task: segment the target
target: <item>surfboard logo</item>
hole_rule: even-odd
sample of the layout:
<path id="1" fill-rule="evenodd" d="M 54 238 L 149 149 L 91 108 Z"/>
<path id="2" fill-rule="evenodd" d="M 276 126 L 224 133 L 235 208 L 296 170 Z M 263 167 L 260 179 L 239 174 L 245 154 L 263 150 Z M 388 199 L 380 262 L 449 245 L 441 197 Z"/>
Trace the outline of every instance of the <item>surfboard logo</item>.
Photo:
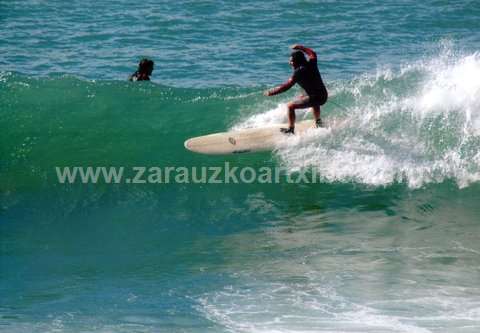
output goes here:
<path id="1" fill-rule="evenodd" d="M 236 141 L 233 137 L 229 137 L 228 140 L 232 145 L 236 145 Z"/>

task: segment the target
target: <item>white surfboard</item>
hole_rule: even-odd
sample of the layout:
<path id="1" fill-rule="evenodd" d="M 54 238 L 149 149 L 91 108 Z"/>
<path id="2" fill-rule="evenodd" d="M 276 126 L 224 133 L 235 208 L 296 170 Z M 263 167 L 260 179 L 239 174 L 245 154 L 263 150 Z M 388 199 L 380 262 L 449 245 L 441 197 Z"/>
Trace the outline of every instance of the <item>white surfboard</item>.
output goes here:
<path id="1" fill-rule="evenodd" d="M 188 139 L 184 144 L 185 148 L 191 151 L 198 153 L 214 155 L 225 154 L 233 154 L 255 152 L 275 150 L 287 138 L 286 134 L 280 132 L 280 127 L 288 127 L 288 124 L 279 124 L 267 127 L 246 129 L 242 130 L 218 133 Z M 295 136 L 300 135 L 306 131 L 315 128 L 314 120 L 307 120 L 305 121 L 297 122 L 295 126 Z"/>

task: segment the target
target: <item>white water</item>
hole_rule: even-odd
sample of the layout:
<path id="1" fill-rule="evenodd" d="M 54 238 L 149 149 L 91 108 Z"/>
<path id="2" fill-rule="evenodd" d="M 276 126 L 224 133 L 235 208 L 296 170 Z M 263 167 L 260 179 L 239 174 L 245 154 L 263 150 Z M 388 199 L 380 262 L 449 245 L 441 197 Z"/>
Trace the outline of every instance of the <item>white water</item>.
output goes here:
<path id="1" fill-rule="evenodd" d="M 346 83 L 337 83 L 329 87 L 331 103 L 323 108 L 322 117 L 326 119 L 345 119 L 345 126 L 333 131 L 322 130 L 301 139 L 293 139 L 292 144 L 276 152 L 283 164 L 292 171 L 307 167 L 315 167 L 327 182 L 348 182 L 352 181 L 375 186 L 383 186 L 402 181 L 412 188 L 417 188 L 426 184 L 442 182 L 448 179 L 455 181 L 461 188 L 480 180 L 480 53 L 459 57 L 447 50 L 437 58 L 426 61 L 421 61 L 404 66 L 396 72 L 389 69 L 380 70 L 373 75 L 365 75 Z M 250 116 L 233 128 L 259 127 L 286 121 L 286 103 L 281 103 L 276 108 Z M 298 110 L 297 120 L 311 117 L 309 110 Z"/>

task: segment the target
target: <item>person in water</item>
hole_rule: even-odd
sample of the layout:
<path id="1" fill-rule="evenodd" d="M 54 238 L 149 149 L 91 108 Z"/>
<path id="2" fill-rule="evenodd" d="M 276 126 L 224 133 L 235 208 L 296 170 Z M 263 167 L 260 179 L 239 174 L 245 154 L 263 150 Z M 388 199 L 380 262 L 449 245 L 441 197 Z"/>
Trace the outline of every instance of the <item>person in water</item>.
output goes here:
<path id="1" fill-rule="evenodd" d="M 301 96 L 295 100 L 288 103 L 288 110 L 289 128 L 280 128 L 282 132 L 288 134 L 294 134 L 295 122 L 295 109 L 312 108 L 315 121 L 317 127 L 322 127 L 322 122 L 320 116 L 320 106 L 324 105 L 328 98 L 328 93 L 320 74 L 317 64 L 317 55 L 312 49 L 296 44 L 291 47 L 293 51 L 291 54 L 289 62 L 293 69 L 293 74 L 286 82 L 279 86 L 269 90 L 265 91 L 264 95 L 271 96 L 285 92 L 297 83 L 299 84 L 306 94 Z M 309 57 L 307 61 L 305 54 Z"/>
<path id="2" fill-rule="evenodd" d="M 149 81 L 154 68 L 154 62 L 151 60 L 144 58 L 139 63 L 137 71 L 132 74 L 129 78 L 129 81 Z"/>

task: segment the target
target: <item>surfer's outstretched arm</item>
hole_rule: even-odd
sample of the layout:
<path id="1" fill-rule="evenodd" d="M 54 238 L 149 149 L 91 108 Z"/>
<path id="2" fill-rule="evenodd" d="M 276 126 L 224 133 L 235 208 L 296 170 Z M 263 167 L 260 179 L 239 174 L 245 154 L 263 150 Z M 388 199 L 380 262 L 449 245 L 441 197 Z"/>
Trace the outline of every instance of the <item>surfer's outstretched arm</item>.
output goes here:
<path id="1" fill-rule="evenodd" d="M 307 54 L 310 60 L 315 60 L 317 59 L 317 54 L 313 51 L 314 50 L 309 48 L 298 44 L 295 44 L 290 47 L 295 50 L 299 50 Z"/>
<path id="2" fill-rule="evenodd" d="M 295 85 L 295 81 L 293 77 L 291 77 L 288 81 L 279 86 L 272 89 L 268 90 L 264 93 L 264 95 L 269 96 L 271 96 L 279 94 L 284 92 L 288 90 L 294 85 Z"/>

